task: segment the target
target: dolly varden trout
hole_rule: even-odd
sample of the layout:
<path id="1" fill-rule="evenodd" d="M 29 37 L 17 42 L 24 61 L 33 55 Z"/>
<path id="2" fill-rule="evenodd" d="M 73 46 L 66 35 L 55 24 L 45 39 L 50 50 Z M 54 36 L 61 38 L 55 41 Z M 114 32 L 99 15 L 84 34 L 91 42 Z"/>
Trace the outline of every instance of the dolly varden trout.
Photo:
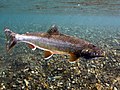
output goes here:
<path id="1" fill-rule="evenodd" d="M 101 49 L 97 47 L 91 43 L 87 41 L 83 40 L 82 39 L 67 35 L 60 33 L 57 26 L 53 25 L 47 32 L 43 33 L 30 33 L 20 34 L 22 35 L 13 32 L 11 31 L 9 30 L 11 29 L 6 29 L 4 30 L 7 40 L 6 47 L 8 52 L 15 44 L 16 44 L 20 42 L 22 42 L 27 43 L 30 48 L 32 48 L 32 50 L 35 50 L 37 48 L 43 50 L 44 50 L 45 59 L 49 59 L 53 54 L 63 54 L 70 55 L 69 61 L 72 62 L 76 61 L 79 57 L 82 57 L 88 59 L 98 57 L 103 57 L 105 56 L 105 52 Z"/>

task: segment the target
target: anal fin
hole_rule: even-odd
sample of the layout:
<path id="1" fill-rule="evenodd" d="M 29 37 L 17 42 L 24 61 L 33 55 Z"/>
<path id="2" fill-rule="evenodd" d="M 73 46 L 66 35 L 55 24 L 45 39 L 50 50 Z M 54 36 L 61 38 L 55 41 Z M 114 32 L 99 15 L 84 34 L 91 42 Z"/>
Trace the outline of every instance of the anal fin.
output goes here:
<path id="1" fill-rule="evenodd" d="M 53 54 L 52 52 L 48 51 L 44 51 L 44 57 L 45 59 L 49 59 Z"/>
<path id="2" fill-rule="evenodd" d="M 74 54 L 70 54 L 70 57 L 69 62 L 71 63 L 75 63 L 75 61 L 77 61 L 79 57 L 80 56 L 78 56 Z"/>

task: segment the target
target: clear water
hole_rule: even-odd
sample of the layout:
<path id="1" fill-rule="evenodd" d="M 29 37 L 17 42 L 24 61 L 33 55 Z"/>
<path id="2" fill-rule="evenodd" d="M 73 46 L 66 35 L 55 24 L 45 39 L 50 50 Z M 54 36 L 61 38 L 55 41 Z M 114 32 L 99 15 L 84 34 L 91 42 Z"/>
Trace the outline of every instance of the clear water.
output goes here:
<path id="1" fill-rule="evenodd" d="M 0 27 L 1 33 L 0 38 L 0 42 L 4 42 L 4 34 L 3 30 L 6 26 L 7 27 L 14 31 L 18 33 L 23 33 L 33 31 L 41 31 L 46 32 L 49 28 L 51 25 L 55 24 L 59 26 L 61 30 L 60 31 L 64 33 L 67 33 L 71 35 L 74 34 L 75 33 L 80 34 L 76 37 L 83 37 L 80 32 L 86 32 L 86 29 L 93 29 L 93 31 L 97 31 L 92 27 L 101 28 L 99 29 L 105 28 L 105 31 L 109 33 L 109 31 L 112 32 L 112 31 L 119 35 L 120 31 L 118 28 L 120 27 L 120 9 L 119 11 L 120 5 L 119 7 L 120 1 L 118 0 L 108 0 L 104 1 L 94 0 L 86 0 L 88 1 L 80 0 L 65 0 L 67 1 L 61 0 L 62 1 L 56 0 L 34 0 L 36 1 L 30 0 L 22 0 L 24 1 L 15 0 L 11 1 L 7 0 L 1 0 L 0 3 Z M 83 31 L 81 28 L 81 27 L 85 27 Z M 77 30 L 76 32 L 76 28 L 80 28 L 80 30 Z M 109 30 L 110 27 L 115 28 Z M 69 28 L 73 29 L 67 31 L 67 29 L 71 29 Z M 1 45 L 2 48 L 5 45 Z M 109 35 L 105 37 L 109 37 Z M 86 27 L 90 26 L 89 27 L 89 28 Z"/>
<path id="2" fill-rule="evenodd" d="M 38 32 L 38 31 L 42 32 L 46 32 L 49 28 L 50 26 L 54 24 L 58 25 L 59 28 L 62 33 L 82 38 L 91 42 L 107 50 L 107 51 L 111 51 L 111 49 L 116 50 L 116 53 L 118 57 L 112 57 L 119 63 L 115 66 L 120 69 L 120 59 L 117 58 L 120 57 L 120 1 L 118 0 L 0 0 L 0 51 L 0 57 L 2 61 L 1 60 L 1 71 L 4 66 L 3 62 L 5 62 L 5 57 L 7 57 L 7 54 L 5 50 L 5 43 L 4 28 L 7 27 L 11 29 L 13 31 L 18 33 L 33 32 Z M 22 52 L 24 56 L 24 54 L 26 53 Z"/>

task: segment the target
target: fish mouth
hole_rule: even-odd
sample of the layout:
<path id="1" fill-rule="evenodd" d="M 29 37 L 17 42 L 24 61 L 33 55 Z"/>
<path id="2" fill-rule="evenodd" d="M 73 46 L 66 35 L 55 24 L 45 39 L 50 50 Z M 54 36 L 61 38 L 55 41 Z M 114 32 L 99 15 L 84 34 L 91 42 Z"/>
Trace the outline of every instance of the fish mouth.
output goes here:
<path id="1" fill-rule="evenodd" d="M 96 50 L 94 51 L 90 49 L 86 49 L 88 50 L 83 50 L 82 52 L 82 56 L 87 59 L 98 57 L 105 57 L 106 56 L 106 52 L 102 50 Z"/>
<path id="2" fill-rule="evenodd" d="M 93 55 L 90 56 L 99 57 L 105 57 L 106 56 L 106 52 L 101 50 L 102 51 L 96 52 L 94 52 Z"/>

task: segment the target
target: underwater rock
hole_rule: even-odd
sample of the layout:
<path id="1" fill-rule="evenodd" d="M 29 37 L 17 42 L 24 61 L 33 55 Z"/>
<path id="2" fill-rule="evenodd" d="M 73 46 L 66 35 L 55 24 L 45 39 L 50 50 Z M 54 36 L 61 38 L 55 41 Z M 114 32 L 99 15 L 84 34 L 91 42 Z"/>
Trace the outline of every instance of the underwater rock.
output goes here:
<path id="1" fill-rule="evenodd" d="M 52 58 L 48 60 L 44 60 L 42 56 L 43 52 L 38 50 L 34 51 L 30 50 L 26 47 L 24 48 L 20 45 L 16 46 L 15 50 L 8 55 L 4 54 L 0 55 L 0 64 L 2 64 L 6 67 L 4 69 L 1 65 L 0 71 L 1 69 L 0 78 L 0 89 L 7 90 L 58 90 L 67 90 L 65 89 L 72 90 L 119 90 L 120 88 L 120 74 L 119 76 L 120 70 L 120 51 L 118 45 L 119 47 L 119 37 L 118 39 L 114 38 L 106 38 L 108 37 L 103 35 L 102 37 L 102 29 L 91 29 L 84 27 L 77 27 L 76 31 L 73 30 L 71 25 L 71 28 L 66 28 L 66 33 L 70 33 L 71 32 L 77 36 L 79 36 L 88 39 L 94 43 L 95 43 L 101 47 L 106 50 L 107 56 L 104 58 L 100 58 L 87 60 L 82 58 L 77 62 L 73 64 L 71 64 L 67 61 L 68 57 L 68 56 L 53 55 L 53 57 Z M 106 35 L 109 33 L 107 32 L 106 31 L 106 27 L 104 30 L 103 28 L 103 32 L 106 32 Z M 80 34 L 75 32 L 80 32 Z M 93 36 L 93 32 L 95 33 Z M 91 31 L 94 30 L 96 31 Z"/>
<path id="2" fill-rule="evenodd" d="M 25 78 L 24 81 L 27 88 L 29 84 L 29 83 Z"/>

